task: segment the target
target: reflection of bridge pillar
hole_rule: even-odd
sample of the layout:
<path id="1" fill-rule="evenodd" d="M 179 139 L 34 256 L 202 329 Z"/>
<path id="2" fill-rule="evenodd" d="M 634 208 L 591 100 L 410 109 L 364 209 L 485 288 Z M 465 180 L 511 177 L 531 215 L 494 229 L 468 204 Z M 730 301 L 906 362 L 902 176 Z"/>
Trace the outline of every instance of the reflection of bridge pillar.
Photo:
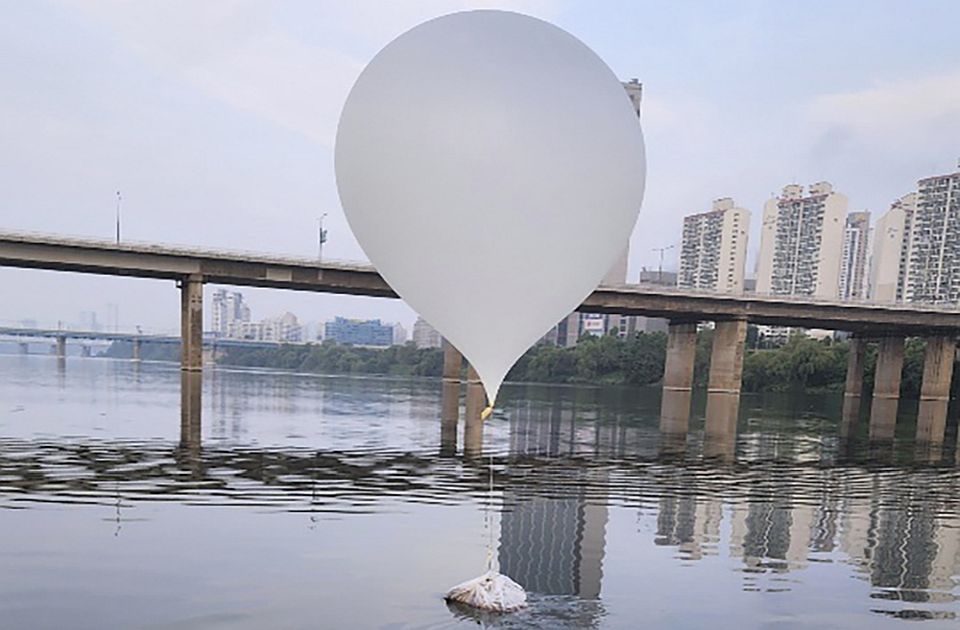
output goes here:
<path id="1" fill-rule="evenodd" d="M 181 369 L 188 371 L 201 371 L 203 358 L 202 337 L 202 328 L 203 320 L 202 316 L 203 296 L 202 278 L 197 275 L 183 277 L 180 284 L 181 292 Z"/>
<path id="2" fill-rule="evenodd" d="M 869 440 L 880 441 L 892 440 L 894 436 L 897 414 L 899 394 L 904 356 L 904 339 L 900 337 L 885 337 L 880 340 L 879 345 L 870 417 Z"/>
<path id="3" fill-rule="evenodd" d="M 141 361 L 142 340 L 138 338 L 133 339 L 132 352 L 132 360 L 137 362 Z"/>
<path id="4" fill-rule="evenodd" d="M 735 435 L 738 415 L 747 324 L 745 319 L 716 322 L 713 340 L 707 398 L 705 434 L 729 436 Z"/>
<path id="5" fill-rule="evenodd" d="M 840 435 L 845 438 L 851 436 L 855 431 L 859 418 L 861 406 L 865 356 L 867 342 L 862 337 L 851 337 L 848 342 L 848 360 L 840 430 Z"/>
<path id="6" fill-rule="evenodd" d="M 440 451 L 441 455 L 452 455 L 456 453 L 460 397 L 460 382 L 449 382 L 445 380 L 442 385 L 441 402 L 441 442 Z"/>
<path id="7" fill-rule="evenodd" d="M 482 411 L 486 406 L 486 395 L 478 374 L 471 364 L 468 371 L 465 417 L 464 440 L 464 454 L 469 457 L 474 457 L 482 454 L 483 438 L 483 422 L 481 418 Z"/>
<path id="8" fill-rule="evenodd" d="M 56 337 L 56 355 L 58 360 L 62 360 L 66 358 L 66 337 L 61 335 Z"/>
<path id="9" fill-rule="evenodd" d="M 916 441 L 934 444 L 943 443 L 956 346 L 956 340 L 948 337 L 930 337 L 926 343 L 923 377 L 917 418 Z"/>
<path id="10" fill-rule="evenodd" d="M 671 322 L 668 331 L 668 340 L 663 380 L 660 425 L 661 433 L 667 435 L 686 435 L 689 423 L 696 344 L 697 327 L 696 323 L 682 322 Z"/>
<path id="11" fill-rule="evenodd" d="M 182 370 L 181 375 L 181 446 L 199 448 L 201 440 L 201 404 L 202 376 L 201 372 Z"/>

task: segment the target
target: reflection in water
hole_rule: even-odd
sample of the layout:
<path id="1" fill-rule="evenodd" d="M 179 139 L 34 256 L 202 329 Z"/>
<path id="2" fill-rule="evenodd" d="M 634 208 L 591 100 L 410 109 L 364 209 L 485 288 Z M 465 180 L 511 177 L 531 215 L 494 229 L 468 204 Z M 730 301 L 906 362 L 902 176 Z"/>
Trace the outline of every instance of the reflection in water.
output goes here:
<path id="1" fill-rule="evenodd" d="M 467 394 L 462 457 L 456 457 L 461 388 L 427 381 L 302 377 L 289 375 L 210 372 L 203 378 L 149 366 L 123 367 L 96 377 L 79 365 L 63 376 L 50 369 L 50 381 L 23 375 L 39 368 L 29 361 L 6 373 L 0 362 L 0 395 L 15 402 L 0 415 L 0 514 L 50 514 L 63 529 L 83 528 L 84 507 L 98 508 L 97 522 L 109 521 L 110 538 L 134 539 L 142 518 L 173 519 L 173 507 L 205 508 L 226 526 L 247 514 L 257 515 L 256 540 L 290 535 L 287 529 L 272 530 L 269 515 L 289 514 L 323 542 L 337 522 L 351 523 L 331 551 L 320 541 L 303 553 L 333 553 L 333 565 L 348 571 L 368 555 L 387 563 L 390 555 L 363 529 L 383 518 L 391 523 L 389 549 L 428 548 L 433 538 L 481 521 L 475 508 L 487 499 L 487 458 L 492 456 L 501 508 L 497 554 L 500 568 L 530 591 L 531 609 L 517 616 L 479 618 L 471 611 L 443 609 L 447 621 L 505 627 L 626 627 L 649 611 L 642 604 L 612 596 L 638 578 L 656 598 L 676 595 L 649 578 L 682 568 L 686 588 L 714 589 L 716 581 L 733 581 L 738 592 L 776 598 L 779 609 L 808 612 L 802 593 L 819 588 L 825 570 L 869 588 L 869 596 L 840 578 L 829 583 L 836 617 L 820 623 L 833 626 L 849 618 L 852 626 L 898 619 L 954 619 L 960 602 L 960 480 L 954 451 L 837 438 L 838 426 L 813 411 L 746 405 L 738 434 L 723 436 L 694 430 L 683 448 L 660 439 L 656 409 L 646 392 L 581 388 L 506 387 L 498 413 L 485 423 L 469 424 L 473 407 Z M 444 563 L 480 553 L 460 539 L 444 542 Z M 88 426 L 60 428 L 52 410 L 68 405 Z M 0 546 L 0 561 L 16 570 L 26 560 Z M 755 623 L 751 605 L 741 603 L 745 617 L 729 619 L 731 628 Z M 0 517 L 0 541 L 24 532 Z M 71 556 L 62 551 L 45 570 L 58 572 Z M 179 397 L 182 404 L 179 433 L 169 411 Z M 430 615 L 443 606 L 433 601 L 421 620 L 444 622 Z M 0 615 L 10 590 L 0 576 Z M 133 407 L 123 414 L 108 405 L 127 399 Z M 453 519 L 457 507 L 470 508 L 464 521 Z M 429 521 L 429 537 L 414 536 Z M 400 589 L 391 601 L 412 595 Z M 167 437 L 153 437 L 167 424 Z M 53 403 L 47 389 L 61 392 Z"/>

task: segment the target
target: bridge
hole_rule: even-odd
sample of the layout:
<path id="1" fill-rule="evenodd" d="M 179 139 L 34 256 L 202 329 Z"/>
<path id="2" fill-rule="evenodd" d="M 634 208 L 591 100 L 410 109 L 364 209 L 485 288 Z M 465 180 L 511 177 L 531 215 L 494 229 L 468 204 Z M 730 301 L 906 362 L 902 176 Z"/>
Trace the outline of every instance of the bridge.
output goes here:
<path id="1" fill-rule="evenodd" d="M 708 390 L 707 433 L 728 434 L 735 431 L 747 324 L 838 330 L 853 333 L 846 385 L 843 430 L 852 432 L 859 414 L 866 343 L 879 342 L 876 384 L 871 405 L 870 439 L 889 440 L 894 435 L 905 336 L 928 338 L 917 433 L 918 440 L 939 444 L 943 439 L 956 344 L 960 329 L 960 311 L 944 306 L 823 300 L 783 296 L 748 294 L 738 295 L 686 291 L 655 285 L 599 286 L 578 309 L 582 312 L 648 316 L 670 319 L 670 327 L 660 427 L 666 432 L 685 435 L 688 426 L 697 323 L 714 321 L 715 329 Z M 204 283 L 276 288 L 397 299 L 397 295 L 370 264 L 273 256 L 256 253 L 178 247 L 146 243 L 116 243 L 109 241 L 20 233 L 0 232 L 0 266 L 171 280 L 181 289 L 181 366 L 184 372 L 196 372 L 202 368 L 202 311 Z M 445 361 L 460 366 L 453 351 L 445 353 Z M 453 369 L 445 370 L 446 379 L 453 378 Z"/>
<path id="2" fill-rule="evenodd" d="M 181 343 L 181 337 L 167 334 L 100 331 L 53 328 L 19 327 L 0 326 L 0 338 L 21 340 L 21 344 L 30 339 L 52 339 L 56 341 L 56 351 L 58 358 L 66 358 L 66 340 L 71 339 L 86 341 L 118 341 L 132 343 L 133 360 L 139 360 L 143 343 L 172 345 Z M 233 347 L 256 348 L 275 348 L 292 345 L 306 345 L 305 343 L 268 341 L 224 338 L 207 333 L 202 336 L 202 347 L 214 349 Z"/>

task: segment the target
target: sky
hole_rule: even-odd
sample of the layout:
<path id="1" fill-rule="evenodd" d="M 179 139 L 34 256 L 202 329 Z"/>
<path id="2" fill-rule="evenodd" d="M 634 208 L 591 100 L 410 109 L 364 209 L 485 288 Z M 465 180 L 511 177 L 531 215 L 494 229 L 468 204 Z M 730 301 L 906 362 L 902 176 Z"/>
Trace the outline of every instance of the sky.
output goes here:
<path id="1" fill-rule="evenodd" d="M 123 192 L 122 237 L 126 240 L 307 256 L 316 254 L 317 217 L 326 212 L 325 258 L 365 260 L 339 205 L 331 156 L 339 112 L 354 80 L 372 57 L 398 34 L 432 17 L 470 8 L 506 8 L 546 19 L 583 40 L 624 80 L 636 77 L 644 84 L 642 121 L 648 164 L 645 200 L 631 242 L 629 281 L 658 264 L 657 248 L 679 245 L 682 216 L 708 210 L 713 199 L 728 196 L 753 213 L 750 250 L 756 251 L 763 203 L 787 184 L 827 180 L 850 199 L 850 210 L 871 210 L 876 218 L 925 176 L 955 171 L 960 153 L 960 5 L 955 0 L 902 2 L 786 1 L 675 2 L 531 0 L 481 2 L 372 0 L 282 2 L 147 0 L 3 2 L 0 35 L 0 230 L 113 238 L 116 191 Z M 0 326 L 27 319 L 43 324 L 79 322 L 81 312 L 119 312 L 121 330 L 176 331 L 180 302 L 174 283 L 0 268 Z M 414 311 L 394 300 L 242 288 L 256 320 L 292 311 L 307 323 L 341 316 L 382 318 L 412 326 Z M 666 253 L 665 268 L 676 268 L 676 248 Z"/>

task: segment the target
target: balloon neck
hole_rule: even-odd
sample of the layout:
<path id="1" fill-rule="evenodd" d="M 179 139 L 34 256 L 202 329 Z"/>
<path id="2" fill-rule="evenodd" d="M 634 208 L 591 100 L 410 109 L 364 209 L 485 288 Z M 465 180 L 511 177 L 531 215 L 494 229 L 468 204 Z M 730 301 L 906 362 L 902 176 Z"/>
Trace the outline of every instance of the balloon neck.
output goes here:
<path id="1" fill-rule="evenodd" d="M 492 404 L 485 407 L 481 413 L 480 418 L 481 420 L 485 420 L 492 414 L 493 410 L 493 406 Z"/>

